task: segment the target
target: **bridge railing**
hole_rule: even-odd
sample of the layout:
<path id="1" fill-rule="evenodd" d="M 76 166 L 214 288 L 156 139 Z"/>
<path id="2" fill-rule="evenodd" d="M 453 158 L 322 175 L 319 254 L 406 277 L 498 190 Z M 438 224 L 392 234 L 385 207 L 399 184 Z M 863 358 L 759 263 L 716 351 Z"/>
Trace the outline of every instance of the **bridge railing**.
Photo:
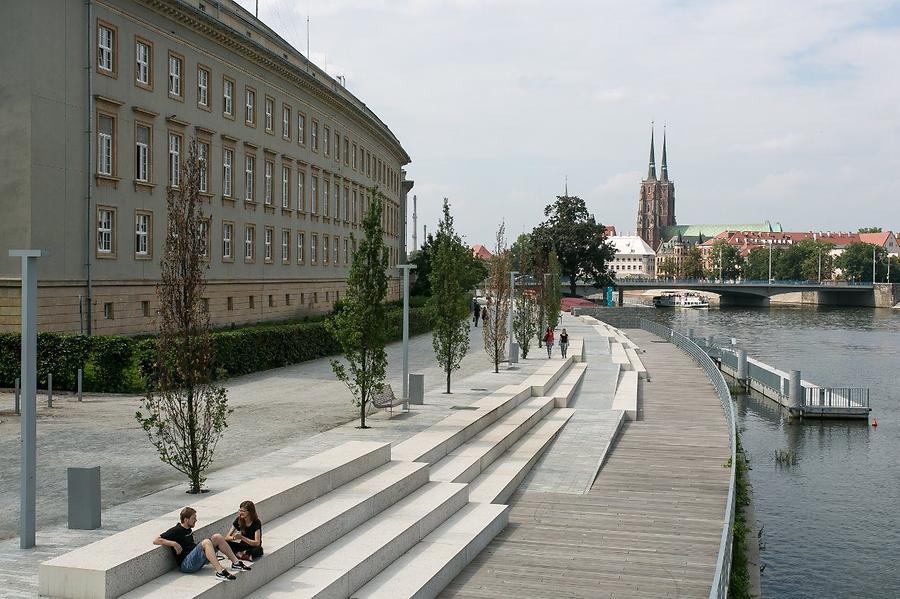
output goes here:
<path id="1" fill-rule="evenodd" d="M 729 588 L 735 511 L 736 443 L 736 421 L 731 395 L 727 384 L 719 369 L 707 353 L 689 338 L 658 323 L 645 319 L 640 319 L 640 328 L 671 342 L 693 358 L 704 370 L 717 393 L 727 422 L 730 445 L 730 458 L 729 462 L 730 472 L 729 487 L 719 548 L 714 575 L 709 595 L 710 599 L 723 599 L 727 598 Z"/>
<path id="2" fill-rule="evenodd" d="M 811 387 L 804 387 L 804 406 L 822 408 L 869 408 L 869 388 L 842 388 L 820 387 L 809 386 Z"/>
<path id="3" fill-rule="evenodd" d="M 703 278 L 695 279 L 661 279 L 650 277 L 628 277 L 617 280 L 617 285 L 624 287 L 651 284 L 662 287 L 669 285 L 685 286 L 683 285 L 714 286 L 724 285 L 735 286 L 750 286 L 754 287 L 765 286 L 819 286 L 833 288 L 842 288 L 846 287 L 853 288 L 872 288 L 872 282 L 861 281 L 803 280 L 798 280 L 734 279 Z"/>

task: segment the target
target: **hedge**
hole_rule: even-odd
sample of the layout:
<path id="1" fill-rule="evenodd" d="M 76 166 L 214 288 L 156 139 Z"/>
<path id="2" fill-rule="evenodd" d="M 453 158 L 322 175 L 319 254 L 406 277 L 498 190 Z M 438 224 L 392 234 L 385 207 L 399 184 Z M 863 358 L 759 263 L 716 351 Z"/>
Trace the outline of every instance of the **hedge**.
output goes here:
<path id="1" fill-rule="evenodd" d="M 77 368 L 84 368 L 84 387 L 87 391 L 136 393 L 143 391 L 155 367 L 155 338 L 141 338 L 118 336 L 84 336 L 41 332 L 38 336 L 38 386 L 46 388 L 47 374 L 53 372 L 55 389 L 74 391 L 76 386 Z M 337 354 L 341 351 L 337 341 L 327 330 L 323 321 L 286 324 L 257 325 L 229 330 L 219 330 L 211 332 L 215 354 L 214 368 L 217 378 L 237 376 Z M 18 333 L 0 334 L 0 387 L 12 387 L 20 371 L 20 343 Z M 410 335 L 425 333 L 432 327 L 425 307 L 410 308 Z M 402 337 L 402 310 L 391 306 L 387 314 L 386 328 L 389 341 L 396 341 Z"/>

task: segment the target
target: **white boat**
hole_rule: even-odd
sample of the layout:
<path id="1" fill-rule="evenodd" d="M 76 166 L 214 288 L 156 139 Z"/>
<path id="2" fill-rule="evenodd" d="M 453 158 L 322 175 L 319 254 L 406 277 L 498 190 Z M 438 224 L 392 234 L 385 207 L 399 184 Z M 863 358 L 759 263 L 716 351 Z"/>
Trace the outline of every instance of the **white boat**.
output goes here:
<path id="1" fill-rule="evenodd" d="M 653 298 L 653 305 L 658 308 L 671 307 L 682 308 L 703 309 L 709 307 L 709 302 L 705 297 L 695 293 L 689 292 L 665 292 Z"/>

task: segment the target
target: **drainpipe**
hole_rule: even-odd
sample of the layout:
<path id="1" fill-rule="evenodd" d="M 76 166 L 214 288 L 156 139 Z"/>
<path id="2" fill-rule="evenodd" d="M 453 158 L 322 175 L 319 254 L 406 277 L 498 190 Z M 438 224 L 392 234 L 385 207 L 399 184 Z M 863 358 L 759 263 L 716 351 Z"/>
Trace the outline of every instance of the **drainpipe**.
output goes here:
<path id="1" fill-rule="evenodd" d="M 93 221 L 92 204 L 92 182 L 93 152 L 92 148 L 93 124 L 92 62 L 94 48 L 92 36 L 93 5 L 91 0 L 86 0 L 86 38 L 87 48 L 86 75 L 87 95 L 85 104 L 86 108 L 86 159 L 85 236 L 85 246 L 86 300 L 87 305 L 86 316 L 86 329 L 88 337 L 92 335 L 92 323 L 93 303 L 91 261 Z"/>

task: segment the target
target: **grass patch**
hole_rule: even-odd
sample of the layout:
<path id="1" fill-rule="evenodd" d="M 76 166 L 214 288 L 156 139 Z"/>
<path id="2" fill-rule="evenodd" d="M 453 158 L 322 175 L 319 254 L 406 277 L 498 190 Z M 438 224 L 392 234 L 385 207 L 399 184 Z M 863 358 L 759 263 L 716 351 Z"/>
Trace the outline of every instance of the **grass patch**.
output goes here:
<path id="1" fill-rule="evenodd" d="M 728 596 L 732 599 L 752 599 L 748 558 L 746 545 L 750 527 L 745 517 L 743 508 L 750 504 L 752 489 L 748 473 L 751 468 L 741 443 L 740 431 L 737 431 L 736 473 L 735 478 L 736 510 L 733 528 L 732 557 Z"/>

